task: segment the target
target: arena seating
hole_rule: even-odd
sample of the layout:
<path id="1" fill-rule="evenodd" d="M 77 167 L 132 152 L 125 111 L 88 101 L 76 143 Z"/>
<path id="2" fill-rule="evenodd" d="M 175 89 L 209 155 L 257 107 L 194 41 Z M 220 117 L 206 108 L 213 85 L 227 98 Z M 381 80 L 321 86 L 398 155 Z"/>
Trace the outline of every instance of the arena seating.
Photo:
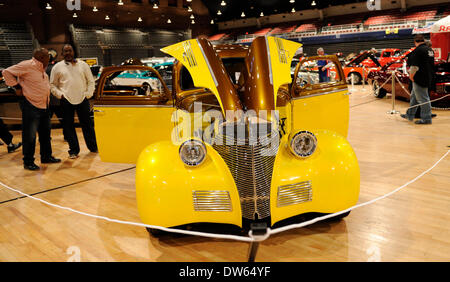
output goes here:
<path id="1" fill-rule="evenodd" d="M 288 33 L 293 32 L 296 27 L 296 25 L 291 25 L 289 26 L 280 26 L 273 29 L 270 33 L 272 35 L 280 34 L 284 34 Z"/>
<path id="2" fill-rule="evenodd" d="M 171 43 L 175 43 L 184 40 L 186 36 L 182 33 L 150 30 L 126 29 L 110 29 L 99 27 L 93 27 L 71 26 L 70 30 L 76 47 L 79 52 L 78 57 L 97 57 L 100 65 L 118 65 L 130 58 L 143 58 L 161 55 L 159 49 Z"/>
<path id="3" fill-rule="evenodd" d="M 316 20 L 310 21 L 285 23 L 278 26 L 264 27 L 252 32 L 249 28 L 243 29 L 227 30 L 228 34 L 222 37 L 214 37 L 215 40 L 223 42 L 235 39 L 233 42 L 238 43 L 249 43 L 257 36 L 269 34 L 275 36 L 281 36 L 288 39 L 297 39 L 303 37 L 334 35 L 372 31 L 379 31 L 407 29 L 423 26 L 438 19 L 450 14 L 450 6 L 435 5 L 431 5 L 424 7 L 411 8 L 402 13 L 399 9 L 393 10 L 374 11 L 369 13 L 364 13 L 327 18 L 322 21 Z"/>
<path id="4" fill-rule="evenodd" d="M 5 68 L 24 60 L 31 59 L 34 46 L 33 43 L 33 38 L 31 30 L 26 23 L 0 23 L 0 67 Z"/>

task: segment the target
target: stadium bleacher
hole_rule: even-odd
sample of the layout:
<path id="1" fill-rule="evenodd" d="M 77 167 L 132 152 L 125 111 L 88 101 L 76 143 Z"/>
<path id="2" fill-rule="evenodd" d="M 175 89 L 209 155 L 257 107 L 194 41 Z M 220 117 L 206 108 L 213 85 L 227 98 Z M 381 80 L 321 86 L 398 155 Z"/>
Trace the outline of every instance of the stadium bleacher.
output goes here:
<path id="1" fill-rule="evenodd" d="M 32 33 L 28 25 L 24 23 L 0 23 L 0 67 L 5 68 L 24 60 L 32 58 L 32 53 L 34 48 L 33 37 Z"/>
<path id="2" fill-rule="evenodd" d="M 400 10 L 391 10 L 373 11 L 369 13 L 364 13 L 326 18 L 322 21 L 318 20 L 286 23 L 276 26 L 264 27 L 254 30 L 248 28 L 244 29 L 241 28 L 222 32 L 226 34 L 222 37 L 214 36 L 213 41 L 228 41 L 235 39 L 235 43 L 250 43 L 255 37 L 266 35 L 280 36 L 290 39 L 298 39 L 304 37 L 335 35 L 364 32 L 394 30 L 396 32 L 401 29 L 411 29 L 424 26 L 450 14 L 450 6 L 430 5 L 425 7 L 419 7 L 411 8 L 404 12 Z"/>
<path id="3" fill-rule="evenodd" d="M 118 65 L 130 58 L 143 58 L 150 57 L 154 55 L 159 55 L 159 48 L 163 47 L 169 42 L 175 43 L 184 40 L 184 36 L 179 37 L 179 33 L 173 32 L 162 32 L 133 29 L 109 29 L 98 27 L 89 27 L 71 26 L 70 30 L 72 34 L 73 41 L 78 52 L 78 56 L 86 58 L 96 57 L 100 65 Z"/>

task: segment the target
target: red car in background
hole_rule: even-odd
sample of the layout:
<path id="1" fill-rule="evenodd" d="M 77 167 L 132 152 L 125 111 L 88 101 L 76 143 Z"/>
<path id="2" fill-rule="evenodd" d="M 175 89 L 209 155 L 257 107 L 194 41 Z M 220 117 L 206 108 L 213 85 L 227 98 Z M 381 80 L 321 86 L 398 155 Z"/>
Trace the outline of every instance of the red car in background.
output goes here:
<path id="1" fill-rule="evenodd" d="M 343 68 L 347 83 L 351 83 L 352 75 L 353 77 L 353 84 L 360 84 L 362 81 L 362 79 L 367 80 L 367 76 L 370 71 L 379 70 L 381 66 L 377 59 L 371 51 L 365 51 L 348 62 L 343 65 Z M 363 64 L 367 61 L 370 61 L 375 67 L 368 67 Z"/>
<path id="2" fill-rule="evenodd" d="M 404 68 L 402 67 L 404 59 L 401 61 L 395 61 L 387 64 L 379 70 L 372 71 L 368 74 L 368 78 L 372 83 L 374 96 L 378 98 L 384 98 L 388 93 L 392 93 L 392 81 L 385 82 L 391 78 L 393 70 L 395 71 L 395 75 L 398 79 L 395 84 L 395 89 L 396 97 L 401 97 L 409 101 L 410 97 L 409 83 L 410 84 L 409 74 L 405 72 Z M 436 108 L 450 108 L 450 62 L 446 62 L 442 60 L 435 60 L 435 80 L 434 87 L 429 89 L 430 100 L 435 100 L 441 98 L 439 101 L 432 102 L 432 106 Z"/>
<path id="3" fill-rule="evenodd" d="M 387 65 L 386 64 L 399 59 L 403 56 L 402 51 L 401 49 L 391 48 L 387 49 L 385 49 L 382 51 L 378 61 L 381 66 Z M 362 66 L 363 65 L 367 67 L 376 67 L 376 66 L 373 61 L 374 60 L 366 60 L 362 62 Z"/>

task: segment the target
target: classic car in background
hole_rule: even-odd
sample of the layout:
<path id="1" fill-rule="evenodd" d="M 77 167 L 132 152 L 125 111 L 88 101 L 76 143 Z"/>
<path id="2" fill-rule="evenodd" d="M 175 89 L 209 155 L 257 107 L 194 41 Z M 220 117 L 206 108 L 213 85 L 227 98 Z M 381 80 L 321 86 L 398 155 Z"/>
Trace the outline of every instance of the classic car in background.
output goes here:
<path id="1" fill-rule="evenodd" d="M 168 62 L 166 62 L 158 64 L 155 64 L 153 67 L 161 76 L 163 80 L 166 84 L 169 90 L 172 91 L 172 82 L 173 68 L 174 62 L 172 61 Z"/>
<path id="2" fill-rule="evenodd" d="M 365 82 L 367 80 L 367 76 L 370 71 L 380 69 L 381 65 L 377 59 L 371 51 L 365 51 L 352 59 L 348 62 L 343 65 L 343 70 L 348 83 L 351 83 L 353 78 L 353 84 L 360 84 L 364 78 Z M 369 61 L 373 62 L 369 65 L 373 65 L 375 67 L 368 67 L 363 64 L 363 62 L 367 62 Z"/>
<path id="3" fill-rule="evenodd" d="M 378 61 L 381 66 L 383 66 L 389 63 L 397 60 L 401 58 L 403 53 L 404 52 L 400 49 L 396 48 L 390 48 L 382 50 L 380 56 L 376 56 Z M 367 59 L 361 63 L 365 66 L 368 67 L 377 67 L 373 60 Z"/>
<path id="4" fill-rule="evenodd" d="M 162 86 L 158 78 L 154 76 L 152 72 L 147 71 L 135 70 L 124 70 L 109 80 L 108 82 L 113 85 L 122 85 L 138 87 L 150 93 L 152 89 L 156 89 L 160 90 Z"/>
<path id="5" fill-rule="evenodd" d="M 161 49 L 177 59 L 172 68 L 173 81 L 171 94 L 159 72 L 153 68 L 144 66 L 124 66 L 104 68 L 95 94 L 94 117 L 100 157 L 104 162 L 136 163 L 136 195 L 138 208 L 142 222 L 150 225 L 181 228 L 194 223 L 213 223 L 233 225 L 246 230 L 255 222 L 271 227 L 303 214 L 339 212 L 356 204 L 359 196 L 360 176 L 358 162 L 351 146 L 346 139 L 349 121 L 349 96 L 344 74 L 336 56 L 302 58 L 296 66 L 293 82 L 291 76 L 291 57 L 301 45 L 295 42 L 269 36 L 256 38 L 249 47 L 237 45 L 213 45 L 205 38 L 189 40 Z M 112 76 L 123 71 L 148 71 L 156 77 L 163 86 L 150 92 L 138 91 L 132 86 L 109 84 Z M 336 70 L 335 80 L 323 83 L 300 81 L 298 72 L 315 72 L 306 66 L 317 65 L 317 60 L 329 60 Z M 159 230 L 148 229 L 152 234 Z"/>
<path id="6" fill-rule="evenodd" d="M 410 96 L 408 92 L 410 92 L 410 81 L 408 73 L 405 73 L 405 69 L 397 66 L 403 65 L 402 61 L 395 61 L 386 65 L 379 70 L 370 72 L 368 77 L 373 86 L 374 97 L 381 98 L 385 97 L 388 93 L 392 93 L 392 82 L 384 83 L 392 77 L 392 71 L 395 71 L 395 75 L 401 83 L 396 82 L 395 87 L 395 92 L 396 96 L 404 99 L 409 100 Z M 440 60 L 435 60 L 435 86 L 429 90 L 430 100 L 441 99 L 435 102 L 432 102 L 432 106 L 438 108 L 446 108 L 450 107 L 450 96 L 443 98 L 442 97 L 450 94 L 450 63 Z M 383 87 L 379 87 L 383 85 Z"/>

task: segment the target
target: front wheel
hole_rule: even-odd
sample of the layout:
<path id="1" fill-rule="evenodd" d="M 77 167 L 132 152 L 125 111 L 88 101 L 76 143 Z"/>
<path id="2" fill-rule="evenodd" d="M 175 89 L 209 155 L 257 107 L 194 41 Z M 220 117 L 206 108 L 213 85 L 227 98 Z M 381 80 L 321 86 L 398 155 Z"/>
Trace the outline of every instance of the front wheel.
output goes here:
<path id="1" fill-rule="evenodd" d="M 351 84 L 352 78 L 353 76 L 353 83 L 356 85 L 361 83 L 362 82 L 362 78 L 360 74 L 355 72 L 353 72 L 348 75 L 348 80 Z"/>
<path id="2" fill-rule="evenodd" d="M 386 89 L 382 88 L 380 88 L 380 86 L 377 80 L 374 80 L 373 83 L 373 93 L 376 98 L 380 98 L 380 99 L 386 96 L 387 92 Z"/>
<path id="3" fill-rule="evenodd" d="M 152 235 L 152 236 L 157 237 L 163 236 L 170 233 L 171 232 L 167 232 L 162 230 L 151 228 L 146 227 L 147 232 Z"/>
<path id="4" fill-rule="evenodd" d="M 346 217 L 350 214 L 351 211 L 350 211 L 343 213 L 336 216 L 332 217 L 327 220 L 331 221 L 339 221 Z"/>

